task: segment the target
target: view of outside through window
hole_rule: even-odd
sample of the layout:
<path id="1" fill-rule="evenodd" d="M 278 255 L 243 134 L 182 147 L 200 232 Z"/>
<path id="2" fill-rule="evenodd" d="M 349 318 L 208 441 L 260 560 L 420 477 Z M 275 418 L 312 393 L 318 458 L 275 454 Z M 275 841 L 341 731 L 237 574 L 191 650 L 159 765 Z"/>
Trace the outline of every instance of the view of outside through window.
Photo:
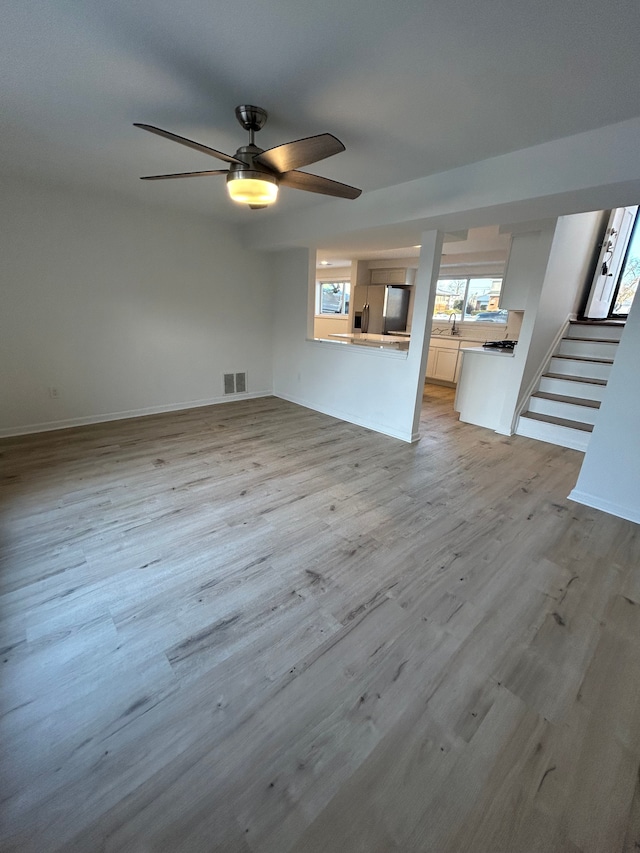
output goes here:
<path id="1" fill-rule="evenodd" d="M 433 318 L 439 320 L 450 320 L 454 317 L 456 321 L 498 322 L 507 323 L 508 311 L 499 309 L 499 301 L 502 283 L 502 278 L 463 277 L 455 279 L 438 279 Z"/>
<path id="2" fill-rule="evenodd" d="M 350 282 L 320 282 L 318 285 L 318 299 L 317 314 L 347 314 L 349 310 L 350 288 Z"/>
<path id="3" fill-rule="evenodd" d="M 627 255 L 620 277 L 617 293 L 611 313 L 615 315 L 624 315 L 628 314 L 640 280 L 640 228 L 638 224 L 640 218 L 637 216 Z"/>

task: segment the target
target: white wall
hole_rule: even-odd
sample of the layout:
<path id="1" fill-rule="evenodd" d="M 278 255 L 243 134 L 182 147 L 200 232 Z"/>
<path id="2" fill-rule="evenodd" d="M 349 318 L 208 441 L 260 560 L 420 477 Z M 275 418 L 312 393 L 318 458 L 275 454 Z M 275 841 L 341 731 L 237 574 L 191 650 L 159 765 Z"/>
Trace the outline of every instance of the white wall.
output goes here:
<path id="1" fill-rule="evenodd" d="M 423 235 L 421 260 L 416 281 L 413 331 L 408 353 L 335 343 L 308 340 L 308 300 L 314 286 L 314 253 L 304 249 L 294 249 L 277 253 L 275 258 L 276 304 L 274 343 L 274 394 L 308 407 L 407 441 L 417 439 L 417 414 L 421 397 L 426 353 L 423 349 L 429 302 L 441 252 L 441 238 L 433 232 Z"/>
<path id="2" fill-rule="evenodd" d="M 2 285 L 0 320 L 0 435 L 108 418 L 116 415 L 183 407 L 222 399 L 222 372 L 247 371 L 249 393 L 262 394 L 271 392 L 272 301 L 264 254 L 242 249 L 233 231 L 201 216 L 160 210 L 106 196 L 102 197 L 24 183 L 5 182 L 0 200 Z M 60 391 L 57 400 L 48 396 L 50 386 Z"/>
<path id="3" fill-rule="evenodd" d="M 325 314 L 327 315 L 315 315 L 314 320 L 314 338 L 327 338 L 331 334 L 345 334 L 351 332 L 351 325 L 349 319 L 349 315 Z"/>
<path id="4" fill-rule="evenodd" d="M 633 305 L 619 346 L 595 427 L 592 434 L 576 486 L 569 496 L 579 502 L 636 522 L 640 522 L 640 392 L 640 298 L 636 298 Z"/>
<path id="5" fill-rule="evenodd" d="M 530 348 L 533 342 L 538 308 L 542 288 L 552 246 L 555 228 L 555 223 L 550 227 L 530 233 L 514 234 L 512 241 L 506 286 L 511 275 L 520 283 L 526 283 L 524 312 L 518 341 L 508 374 L 509 380 L 499 389 L 498 398 L 501 409 L 496 431 L 508 435 L 512 434 L 514 417 L 516 412 Z M 492 360 L 486 360 L 487 371 L 498 369 Z M 486 387 L 493 387 L 493 381 L 487 376 Z"/>

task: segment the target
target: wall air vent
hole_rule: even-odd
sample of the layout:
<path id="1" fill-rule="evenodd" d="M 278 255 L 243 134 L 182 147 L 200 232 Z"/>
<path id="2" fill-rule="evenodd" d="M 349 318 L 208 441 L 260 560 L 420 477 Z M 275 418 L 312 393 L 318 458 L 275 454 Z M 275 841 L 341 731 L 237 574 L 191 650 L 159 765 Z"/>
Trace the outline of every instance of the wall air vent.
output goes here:
<path id="1" fill-rule="evenodd" d="M 238 393 L 246 393 L 247 389 L 247 376 L 246 372 L 239 372 L 235 373 L 223 373 L 224 395 Z"/>

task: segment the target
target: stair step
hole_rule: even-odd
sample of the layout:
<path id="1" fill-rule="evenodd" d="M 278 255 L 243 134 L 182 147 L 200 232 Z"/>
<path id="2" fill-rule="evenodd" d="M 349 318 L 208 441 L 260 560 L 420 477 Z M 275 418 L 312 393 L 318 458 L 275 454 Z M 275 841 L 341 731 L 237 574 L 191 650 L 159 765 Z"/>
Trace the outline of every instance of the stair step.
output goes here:
<path id="1" fill-rule="evenodd" d="M 595 424 L 599 410 L 599 401 L 585 400 L 579 398 L 543 392 L 536 392 L 530 397 L 527 414 L 534 414 L 591 425 Z"/>
<path id="2" fill-rule="evenodd" d="M 577 397 L 553 393 L 541 391 L 536 391 L 532 396 L 543 398 L 555 402 L 561 402 L 575 405 L 579 405 L 596 409 L 600 409 L 601 402 L 597 400 L 586 399 L 582 397 Z"/>
<path id="3" fill-rule="evenodd" d="M 624 326 L 627 320 L 621 319 L 608 318 L 604 319 L 594 319 L 584 318 L 582 319 L 574 319 L 570 320 L 570 324 L 580 326 L 611 327 L 615 327 Z"/>
<path id="4" fill-rule="evenodd" d="M 594 359 L 600 361 L 614 360 L 618 345 L 618 341 L 608 341 L 600 339 L 578 338 L 565 337 L 561 341 L 557 355 L 589 359 Z"/>
<path id="5" fill-rule="evenodd" d="M 614 341 L 609 338 L 582 337 L 571 335 L 562 339 L 565 340 L 580 341 L 594 343 L 619 343 L 619 341 Z"/>
<path id="6" fill-rule="evenodd" d="M 549 393 L 570 397 L 582 398 L 597 401 L 602 401 L 606 387 L 606 382 L 601 380 L 587 380 L 581 377 L 575 377 L 547 373 L 542 376 L 539 385 L 539 391 Z"/>
<path id="7" fill-rule="evenodd" d="M 605 387 L 607 384 L 607 379 L 589 378 L 580 376 L 548 372 L 542 375 L 550 378 L 587 384 L 591 384 Z"/>
<path id="8" fill-rule="evenodd" d="M 591 432 L 593 428 L 593 425 L 558 417 L 532 412 L 526 412 L 522 416 L 536 420 L 586 432 Z"/>
<path id="9" fill-rule="evenodd" d="M 566 359 L 579 362 L 601 363 L 610 365 L 614 363 L 614 359 L 611 357 L 587 356 L 577 355 L 566 355 L 558 353 L 552 357 L 557 358 Z"/>
<path id="10" fill-rule="evenodd" d="M 566 336 L 570 338 L 578 337 L 611 341 L 619 341 L 624 329 L 624 323 L 615 322 L 571 321 Z"/>
<path id="11" fill-rule="evenodd" d="M 545 418 L 544 416 L 536 416 L 532 413 L 525 413 L 519 418 L 516 430 L 516 434 L 581 451 L 586 451 L 591 435 L 591 427 L 586 428 L 581 424 L 573 427 L 574 422 L 564 419 Z"/>
<path id="12" fill-rule="evenodd" d="M 606 381 L 609 377 L 613 360 L 607 359 L 598 359 L 577 357 L 575 356 L 555 355 L 551 358 L 550 365 L 550 372 L 555 374 L 564 375 L 568 375 L 590 379 L 598 379 Z"/>
<path id="13" fill-rule="evenodd" d="M 520 435 L 583 451 L 587 448 L 590 436 L 596 421 L 625 322 L 607 321 L 571 321 L 557 351 L 550 359 L 547 372 L 542 375 L 537 390 L 529 397 L 528 410 L 520 415 L 515 432 Z"/>

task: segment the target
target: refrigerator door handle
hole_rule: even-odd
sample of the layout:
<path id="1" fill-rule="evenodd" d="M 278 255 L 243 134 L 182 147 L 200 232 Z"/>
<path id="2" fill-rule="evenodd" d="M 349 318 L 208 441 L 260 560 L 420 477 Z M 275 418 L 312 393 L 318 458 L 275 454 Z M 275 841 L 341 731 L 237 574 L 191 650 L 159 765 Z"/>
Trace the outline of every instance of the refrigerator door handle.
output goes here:
<path id="1" fill-rule="evenodd" d="M 366 333 L 368 332 L 369 316 L 369 304 L 365 303 L 363 307 L 362 328 L 362 332 Z"/>

